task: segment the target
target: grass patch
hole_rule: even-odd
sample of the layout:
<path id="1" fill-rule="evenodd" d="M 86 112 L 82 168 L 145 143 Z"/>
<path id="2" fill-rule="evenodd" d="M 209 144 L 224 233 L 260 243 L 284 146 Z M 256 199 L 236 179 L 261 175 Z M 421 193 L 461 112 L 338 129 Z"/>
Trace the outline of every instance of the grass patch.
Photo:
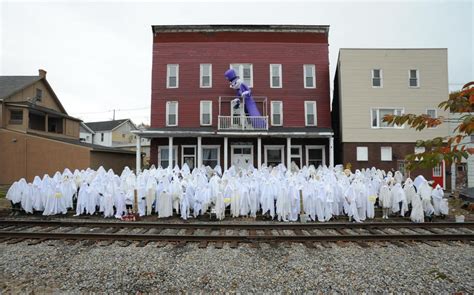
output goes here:
<path id="1" fill-rule="evenodd" d="M 449 282 L 453 282 L 453 280 L 449 278 L 446 274 L 438 270 L 434 269 L 430 270 L 429 273 L 433 275 L 435 280 L 439 279 L 441 280 L 445 280 Z"/>

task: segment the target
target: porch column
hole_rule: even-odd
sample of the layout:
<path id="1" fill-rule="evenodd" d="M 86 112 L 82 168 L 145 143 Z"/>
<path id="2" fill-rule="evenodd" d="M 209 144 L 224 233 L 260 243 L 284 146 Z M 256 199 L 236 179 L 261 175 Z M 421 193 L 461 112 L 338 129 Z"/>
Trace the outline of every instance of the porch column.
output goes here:
<path id="1" fill-rule="evenodd" d="M 224 165 L 223 169 L 224 171 L 228 169 L 228 137 L 224 137 Z"/>
<path id="2" fill-rule="evenodd" d="M 291 171 L 291 139 L 289 136 L 287 139 L 287 169 Z"/>
<path id="3" fill-rule="evenodd" d="M 168 168 L 169 167 L 173 168 L 172 164 L 173 158 L 173 137 L 169 137 L 169 145 L 168 160 L 169 164 Z"/>
<path id="4" fill-rule="evenodd" d="M 329 167 L 334 167 L 334 137 L 332 136 L 330 137 L 329 138 Z"/>
<path id="5" fill-rule="evenodd" d="M 262 152 L 261 137 L 258 137 L 257 144 L 257 164 L 258 169 L 260 169 L 262 164 L 262 158 L 261 156 Z"/>
<path id="6" fill-rule="evenodd" d="M 198 163 L 197 167 L 199 168 L 201 167 L 203 162 L 202 159 L 202 137 L 197 137 L 197 145 L 198 153 L 197 151 L 198 156 L 197 165 Z"/>
<path id="7" fill-rule="evenodd" d="M 136 138 L 136 176 L 141 170 L 141 140 L 140 136 L 137 135 Z"/>

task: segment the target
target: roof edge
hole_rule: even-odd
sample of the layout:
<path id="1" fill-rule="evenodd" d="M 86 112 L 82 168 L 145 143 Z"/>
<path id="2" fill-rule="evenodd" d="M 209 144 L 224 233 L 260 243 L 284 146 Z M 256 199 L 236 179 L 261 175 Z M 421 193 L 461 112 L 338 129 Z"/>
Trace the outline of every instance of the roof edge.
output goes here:
<path id="1" fill-rule="evenodd" d="M 321 33 L 329 33 L 329 25 L 255 25 L 235 24 L 233 25 L 152 25 L 152 31 L 154 34 L 159 33 L 193 32 L 267 32 L 298 32 Z"/>

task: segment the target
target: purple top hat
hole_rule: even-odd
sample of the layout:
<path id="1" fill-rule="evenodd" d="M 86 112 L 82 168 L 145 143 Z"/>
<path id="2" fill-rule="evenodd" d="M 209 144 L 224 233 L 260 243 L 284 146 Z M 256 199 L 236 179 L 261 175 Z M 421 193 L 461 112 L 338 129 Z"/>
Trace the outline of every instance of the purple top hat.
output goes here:
<path id="1" fill-rule="evenodd" d="M 230 69 L 226 71 L 224 75 L 225 75 L 226 79 L 231 82 L 237 78 L 237 75 L 234 69 Z"/>

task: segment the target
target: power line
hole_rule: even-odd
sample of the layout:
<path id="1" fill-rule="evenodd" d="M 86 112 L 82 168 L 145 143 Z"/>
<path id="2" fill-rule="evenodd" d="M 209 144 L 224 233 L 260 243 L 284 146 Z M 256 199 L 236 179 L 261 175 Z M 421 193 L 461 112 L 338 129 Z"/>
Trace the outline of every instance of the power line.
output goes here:
<path id="1" fill-rule="evenodd" d="M 149 109 L 149 107 L 142 107 L 140 108 L 136 108 L 118 109 L 113 109 L 104 111 L 90 112 L 73 113 L 71 114 L 77 115 L 94 114 L 98 114 L 114 112 L 125 111 L 131 111 L 142 110 Z"/>

